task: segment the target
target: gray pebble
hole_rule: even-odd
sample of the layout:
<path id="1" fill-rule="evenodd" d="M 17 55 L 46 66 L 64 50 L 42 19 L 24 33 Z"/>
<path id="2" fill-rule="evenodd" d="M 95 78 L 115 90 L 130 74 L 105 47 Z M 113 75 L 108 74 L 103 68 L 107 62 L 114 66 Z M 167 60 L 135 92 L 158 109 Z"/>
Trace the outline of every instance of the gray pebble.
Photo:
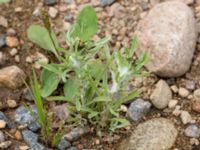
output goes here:
<path id="1" fill-rule="evenodd" d="M 108 6 L 115 2 L 115 0 L 100 0 L 101 6 L 104 7 Z"/>
<path id="2" fill-rule="evenodd" d="M 74 0 L 65 0 L 63 1 L 67 4 L 71 4 L 75 2 Z"/>
<path id="3" fill-rule="evenodd" d="M 139 121 L 150 111 L 151 103 L 142 99 L 138 99 L 134 101 L 133 101 L 128 109 L 127 113 L 127 117 L 131 120 L 135 122 L 138 122 Z"/>
<path id="4" fill-rule="evenodd" d="M 51 6 L 57 4 L 58 0 L 43 0 L 43 2 L 46 6 L 47 5 Z"/>
<path id="5" fill-rule="evenodd" d="M 4 120 L 7 124 L 7 127 L 10 128 L 14 128 L 14 126 L 10 121 L 5 115 L 4 113 L 0 111 L 0 120 Z"/>
<path id="6" fill-rule="evenodd" d="M 20 106 L 16 111 L 15 119 L 17 123 L 21 124 L 22 125 L 27 124 L 29 129 L 33 131 L 36 131 L 40 128 L 39 125 L 35 119 L 32 115 L 30 111 L 23 106 Z M 31 106 L 30 107 L 31 111 L 37 116 L 38 115 L 36 107 L 33 105 Z"/>
<path id="7" fill-rule="evenodd" d="M 4 46 L 6 43 L 5 38 L 6 40 L 6 36 L 4 34 L 0 34 L 0 48 Z"/>
<path id="8" fill-rule="evenodd" d="M 70 147 L 71 145 L 69 141 L 68 141 L 64 138 L 62 138 L 59 143 L 57 147 L 58 149 L 59 150 L 65 150 L 65 149 Z"/>
<path id="9" fill-rule="evenodd" d="M 77 148 L 73 146 L 73 147 L 68 148 L 67 150 L 78 150 L 78 148 Z"/>
<path id="10" fill-rule="evenodd" d="M 24 130 L 23 132 L 22 130 L 22 135 L 24 139 L 24 140 L 29 146 L 33 146 L 37 143 L 38 139 L 38 135 L 29 130 Z"/>
<path id="11" fill-rule="evenodd" d="M 196 138 L 198 138 L 200 135 L 200 131 L 198 127 L 194 124 L 190 125 L 185 129 L 185 135 L 189 137 Z"/>
<path id="12" fill-rule="evenodd" d="M 29 149 L 30 150 L 48 150 L 45 146 L 39 143 L 35 143 L 37 144 L 31 146 Z"/>
<path id="13" fill-rule="evenodd" d="M 65 21 L 68 22 L 72 22 L 73 18 L 74 17 L 70 14 L 71 15 L 66 15 L 64 18 Z"/>

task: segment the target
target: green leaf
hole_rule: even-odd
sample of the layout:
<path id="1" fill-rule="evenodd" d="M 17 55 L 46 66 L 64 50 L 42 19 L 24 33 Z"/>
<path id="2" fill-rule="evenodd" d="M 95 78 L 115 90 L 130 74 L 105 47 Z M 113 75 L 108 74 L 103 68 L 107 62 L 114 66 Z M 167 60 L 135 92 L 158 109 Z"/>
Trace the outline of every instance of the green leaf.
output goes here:
<path id="1" fill-rule="evenodd" d="M 124 102 L 126 102 L 132 100 L 140 95 L 140 92 L 137 90 L 133 90 L 133 91 L 126 96 L 125 95 Z"/>
<path id="2" fill-rule="evenodd" d="M 54 53 L 56 53 L 56 47 L 60 47 L 57 45 L 59 45 L 55 34 L 56 33 L 52 32 L 51 33 L 51 37 L 49 35 L 49 33 L 47 29 L 38 25 L 31 25 L 28 29 L 27 31 L 28 35 L 28 37 L 31 41 L 39 46 L 44 49 L 50 51 Z M 51 39 L 51 38 L 52 37 L 53 41 L 53 43 Z M 54 45 L 55 42 L 55 47 Z"/>
<path id="3" fill-rule="evenodd" d="M 138 38 L 135 36 L 132 41 L 132 42 L 130 50 L 129 57 L 133 57 L 134 54 L 136 50 L 138 42 Z"/>
<path id="4" fill-rule="evenodd" d="M 123 128 L 130 125 L 130 123 L 127 119 L 119 118 L 112 118 L 111 120 L 110 129 L 113 133 L 116 129 Z"/>
<path id="5" fill-rule="evenodd" d="M 42 84 L 41 93 L 42 97 L 46 97 L 51 95 L 57 88 L 60 81 L 61 80 L 58 75 L 48 70 L 44 69 L 43 70 L 41 76 L 41 80 Z"/>
<path id="6" fill-rule="evenodd" d="M 71 30 L 73 30 L 72 35 L 74 38 L 78 37 L 83 41 L 89 41 L 92 37 L 93 36 L 96 34 L 98 26 L 97 23 L 97 18 L 95 10 L 90 6 L 86 6 L 86 7 L 82 9 L 77 18 L 75 26 L 74 24 Z"/>
<path id="7" fill-rule="evenodd" d="M 0 4 L 10 2 L 10 0 L 0 0 Z"/>
<path id="8" fill-rule="evenodd" d="M 99 60 L 95 61 L 90 62 L 89 67 L 88 65 L 89 68 L 88 69 L 92 77 L 93 77 L 98 80 L 102 79 L 103 78 L 103 74 L 104 74 L 106 70 L 106 66 Z"/>
<path id="9" fill-rule="evenodd" d="M 113 100 L 109 97 L 105 96 L 100 96 L 93 99 L 93 100 L 87 103 L 87 105 L 90 105 L 95 103 L 104 102 L 109 102 Z"/>
<path id="10" fill-rule="evenodd" d="M 45 110 L 43 104 L 42 98 L 41 98 L 39 86 L 36 75 L 35 71 L 33 71 L 33 80 L 31 80 L 31 87 L 33 95 L 34 102 L 37 108 L 38 113 L 39 117 L 39 120 L 38 121 L 42 128 L 44 128 L 46 124 L 46 119 Z"/>
<path id="11" fill-rule="evenodd" d="M 68 79 L 64 85 L 64 94 L 67 99 L 72 100 L 76 95 L 79 89 L 79 85 L 80 87 L 78 80 L 74 79 Z"/>

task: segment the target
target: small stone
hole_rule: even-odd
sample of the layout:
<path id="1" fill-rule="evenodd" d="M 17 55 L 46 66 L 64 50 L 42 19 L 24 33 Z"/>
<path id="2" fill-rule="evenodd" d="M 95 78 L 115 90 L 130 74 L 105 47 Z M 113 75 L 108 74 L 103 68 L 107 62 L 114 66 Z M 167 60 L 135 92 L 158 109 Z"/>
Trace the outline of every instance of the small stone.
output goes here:
<path id="1" fill-rule="evenodd" d="M 7 36 L 6 39 L 6 44 L 7 46 L 12 48 L 15 47 L 19 46 L 19 40 L 15 37 Z"/>
<path id="2" fill-rule="evenodd" d="M 64 137 L 62 137 L 71 142 L 72 141 L 76 140 L 83 135 L 88 133 L 89 132 L 89 128 L 88 127 L 84 127 L 81 126 L 77 127 L 71 130 L 68 134 L 64 135 Z"/>
<path id="3" fill-rule="evenodd" d="M 65 119 L 66 121 L 69 116 L 69 113 L 67 109 L 67 104 L 63 104 L 61 105 L 55 106 L 54 110 L 56 117 L 60 118 L 59 119 L 64 121 Z"/>
<path id="4" fill-rule="evenodd" d="M 26 89 L 23 90 L 23 94 L 25 99 L 29 101 L 33 101 L 33 95 L 31 91 L 32 90 L 30 90 L 26 88 Z"/>
<path id="5" fill-rule="evenodd" d="M 151 94 L 150 98 L 154 106 L 159 109 L 162 109 L 168 106 L 169 101 L 172 99 L 172 93 L 168 85 L 164 80 L 160 80 L 156 85 L 156 87 L 152 94 Z"/>
<path id="6" fill-rule="evenodd" d="M 195 90 L 193 94 L 194 96 L 194 98 L 199 99 L 200 97 L 200 89 L 196 89 L 198 90 Z"/>
<path id="7" fill-rule="evenodd" d="M 17 89 L 18 88 L 24 84 L 24 79 L 25 81 L 26 77 L 23 71 L 24 70 L 22 70 L 16 66 L 12 65 L 14 66 L 9 66 L 2 69 L 0 69 L 0 85 L 1 87 L 5 87 L 13 89 Z"/>
<path id="8" fill-rule="evenodd" d="M 177 117 L 178 116 L 181 114 L 180 106 L 178 106 L 180 105 L 176 106 L 174 111 L 171 113 Z"/>
<path id="9" fill-rule="evenodd" d="M 134 101 L 133 101 L 128 109 L 126 116 L 132 121 L 137 122 L 138 122 L 150 111 L 151 103 L 147 101 L 145 101 L 142 99 L 138 99 Z"/>
<path id="10" fill-rule="evenodd" d="M 193 124 L 191 125 L 190 125 L 186 128 L 184 132 L 186 136 L 190 137 L 197 138 L 200 136 L 200 131 L 198 127 L 194 124 Z"/>
<path id="11" fill-rule="evenodd" d="M 111 18 L 113 16 L 117 18 L 123 18 L 125 15 L 125 8 L 121 5 L 118 3 L 113 4 L 110 8 L 109 15 Z"/>
<path id="12" fill-rule="evenodd" d="M 170 108 L 175 108 L 178 103 L 178 100 L 170 100 L 168 106 Z"/>
<path id="13" fill-rule="evenodd" d="M 173 92 L 174 93 L 178 93 L 178 87 L 175 85 L 173 85 L 170 87 Z"/>
<path id="14" fill-rule="evenodd" d="M 76 2 L 73 0 L 65 0 L 63 1 L 67 4 L 71 4 Z"/>
<path id="15" fill-rule="evenodd" d="M 130 137 L 130 138 L 124 140 L 119 146 L 118 150 L 167 150 L 171 149 L 174 144 L 175 141 L 178 134 L 177 130 L 174 125 L 170 120 L 162 118 L 156 118 L 143 122 L 145 123 L 140 123 L 134 130 L 134 131 Z"/>
<path id="16" fill-rule="evenodd" d="M 36 52 L 35 54 L 31 56 L 35 62 L 34 66 L 35 66 L 36 69 L 40 69 L 41 68 L 41 64 L 40 66 L 39 62 L 43 63 L 48 64 L 49 60 L 45 55 L 39 52 Z"/>
<path id="17" fill-rule="evenodd" d="M 180 96 L 184 98 L 188 96 L 189 95 L 189 91 L 187 89 L 180 87 L 178 93 Z"/>
<path id="18" fill-rule="evenodd" d="M 52 7 L 50 7 L 48 12 L 50 17 L 52 18 L 56 18 L 56 17 L 58 14 L 58 10 L 56 8 Z"/>
<path id="19" fill-rule="evenodd" d="M 12 50 L 11 48 L 10 54 L 11 56 L 15 56 L 18 52 L 19 51 L 15 48 L 13 48 Z"/>
<path id="20" fill-rule="evenodd" d="M 36 143 L 30 147 L 29 150 L 48 150 L 45 146 L 39 143 Z"/>
<path id="21" fill-rule="evenodd" d="M 15 100 L 13 100 L 9 99 L 8 101 L 7 99 L 7 104 L 9 108 L 13 108 L 17 107 L 17 104 Z"/>
<path id="22" fill-rule="evenodd" d="M 182 111 L 181 114 L 181 116 L 180 116 L 183 123 L 183 124 L 187 124 L 191 122 L 192 120 L 192 118 L 190 114 L 188 114 L 190 113 L 186 111 Z"/>
<path id="23" fill-rule="evenodd" d="M 23 138 L 28 145 L 31 146 L 36 144 L 38 140 L 38 135 L 29 130 L 26 130 L 22 131 L 22 134 Z"/>
<path id="24" fill-rule="evenodd" d="M 0 129 L 4 129 L 6 126 L 6 122 L 4 120 L 0 120 Z"/>
<path id="25" fill-rule="evenodd" d="M 68 31 L 70 29 L 71 25 L 69 22 L 65 22 L 64 20 L 63 25 L 63 29 L 64 31 Z"/>
<path id="26" fill-rule="evenodd" d="M 16 9 L 15 7 L 15 12 L 22 12 L 23 10 L 23 8 L 21 7 L 17 7 Z"/>
<path id="27" fill-rule="evenodd" d="M 200 113 L 200 100 L 194 100 L 196 101 L 192 102 L 192 110 L 194 110 L 196 112 Z"/>
<path id="28" fill-rule="evenodd" d="M 4 34 L 0 34 L 0 48 L 4 46 L 6 43 L 6 36 Z"/>
<path id="29" fill-rule="evenodd" d="M 100 0 L 100 3 L 102 7 L 105 7 L 110 5 L 116 1 L 114 0 Z"/>
<path id="30" fill-rule="evenodd" d="M 28 56 L 26 58 L 26 62 L 28 63 L 32 63 L 33 61 L 32 57 Z"/>
<path id="31" fill-rule="evenodd" d="M 1 143 L 0 144 L 0 149 L 6 149 L 11 146 L 12 142 L 10 141 L 6 141 Z"/>
<path id="32" fill-rule="evenodd" d="M 127 106 L 123 105 L 120 106 L 120 111 L 123 112 L 125 112 L 126 113 L 128 109 L 127 110 Z"/>
<path id="33" fill-rule="evenodd" d="M 192 81 L 187 80 L 185 84 L 186 89 L 191 90 L 191 91 L 195 89 L 195 83 L 196 82 Z"/>
<path id="34" fill-rule="evenodd" d="M 73 146 L 67 149 L 68 150 L 80 150 L 76 147 Z"/>
<path id="35" fill-rule="evenodd" d="M 20 61 L 20 57 L 21 56 L 17 55 L 15 57 L 14 56 L 15 62 L 19 63 Z"/>
<path id="36" fill-rule="evenodd" d="M 19 149 L 22 150 L 28 150 L 30 148 L 27 146 L 19 146 Z"/>
<path id="37" fill-rule="evenodd" d="M 43 0 L 43 2 L 46 6 L 47 5 L 51 6 L 57 4 L 58 0 Z"/>
<path id="38" fill-rule="evenodd" d="M 0 26 L 2 26 L 6 28 L 8 27 L 8 22 L 6 18 L 2 16 L 0 16 Z"/>
<path id="39" fill-rule="evenodd" d="M 7 127 L 12 128 L 13 128 L 13 126 L 9 119 L 6 117 L 4 113 L 0 111 L 0 120 L 4 120 L 6 122 L 7 126 Z"/>
<path id="40" fill-rule="evenodd" d="M 19 106 L 21 107 L 17 108 L 15 116 L 15 121 L 21 125 L 27 124 L 29 129 L 33 131 L 37 131 L 40 127 L 38 123 L 32 115 L 30 111 L 25 108 L 24 106 Z M 33 105 L 32 105 L 29 107 L 33 113 L 37 116 L 38 114 L 36 107 Z"/>
<path id="41" fill-rule="evenodd" d="M 57 147 L 58 149 L 59 150 L 65 150 L 65 149 L 70 147 L 72 145 L 68 142 L 70 141 L 68 141 L 64 138 L 62 138 Z"/>
<path id="42" fill-rule="evenodd" d="M 17 140 L 21 140 L 22 138 L 21 132 L 18 130 L 17 130 L 14 135 Z"/>
<path id="43" fill-rule="evenodd" d="M 12 28 L 7 29 L 7 33 L 6 31 L 7 36 L 15 36 L 16 35 L 16 31 Z"/>
<path id="44" fill-rule="evenodd" d="M 5 141 L 5 137 L 3 132 L 1 130 L 0 133 L 0 143 L 4 142 Z"/>
<path id="45" fill-rule="evenodd" d="M 68 22 L 72 22 L 73 18 L 73 17 L 70 13 L 68 16 L 67 14 L 64 18 L 65 21 Z"/>

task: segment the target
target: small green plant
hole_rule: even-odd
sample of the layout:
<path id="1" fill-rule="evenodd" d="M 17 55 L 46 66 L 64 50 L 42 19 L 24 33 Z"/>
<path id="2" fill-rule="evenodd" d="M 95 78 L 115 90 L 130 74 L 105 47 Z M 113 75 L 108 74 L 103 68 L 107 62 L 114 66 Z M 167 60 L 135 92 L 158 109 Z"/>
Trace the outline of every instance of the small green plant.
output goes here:
<path id="1" fill-rule="evenodd" d="M 31 110 L 28 106 L 27 109 L 29 110 L 36 120 L 41 128 L 41 130 L 42 140 L 48 145 L 49 143 L 53 147 L 57 145 L 62 135 L 62 132 L 60 132 L 61 128 L 56 132 L 56 135 L 53 131 L 52 124 L 52 120 L 53 118 L 52 113 L 46 111 L 48 110 L 44 107 L 44 106 L 42 98 L 40 92 L 40 90 L 36 75 L 35 71 L 33 71 L 33 79 L 31 81 L 31 89 L 33 96 L 34 102 L 37 108 L 38 115 L 37 115 L 31 111 Z"/>
<path id="2" fill-rule="evenodd" d="M 92 124 L 101 128 L 109 128 L 112 132 L 119 128 L 129 125 L 129 121 L 125 119 L 124 115 L 120 111 L 120 106 L 140 95 L 137 90 L 130 88 L 130 80 L 134 77 L 142 75 L 141 68 L 148 62 L 148 55 L 144 53 L 136 60 L 133 59 L 137 44 L 137 38 L 133 39 L 132 44 L 130 48 L 123 48 L 119 50 L 114 50 L 111 54 L 108 44 L 110 38 L 106 37 L 96 42 L 91 39 L 97 32 L 97 19 L 96 14 L 93 8 L 87 5 L 80 13 L 77 18 L 75 23 L 65 35 L 66 41 L 69 48 L 68 51 L 60 47 L 55 34 L 50 27 L 50 23 L 46 14 L 43 14 L 43 19 L 45 27 L 34 25 L 30 26 L 28 30 L 28 38 L 33 42 L 43 48 L 55 54 L 58 61 L 57 63 L 52 63 L 48 64 L 40 63 L 43 68 L 40 79 L 41 83 L 41 96 L 49 100 L 69 102 L 68 109 L 70 113 L 70 117 L 66 122 L 76 124 Z M 59 88 L 63 88 L 63 92 L 57 96 L 52 94 Z"/>

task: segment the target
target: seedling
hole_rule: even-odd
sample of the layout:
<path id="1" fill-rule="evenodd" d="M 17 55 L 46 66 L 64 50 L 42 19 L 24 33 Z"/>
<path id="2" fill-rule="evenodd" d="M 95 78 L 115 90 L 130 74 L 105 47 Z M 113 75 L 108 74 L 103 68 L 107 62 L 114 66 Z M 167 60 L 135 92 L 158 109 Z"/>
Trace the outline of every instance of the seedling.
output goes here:
<path id="1" fill-rule="evenodd" d="M 68 50 L 61 48 L 55 34 L 50 27 L 50 24 L 47 15 L 43 14 L 44 27 L 37 25 L 30 26 L 28 30 L 28 37 L 31 41 L 48 51 L 53 53 L 58 60 L 58 63 L 52 63 L 48 64 L 40 63 L 43 68 L 40 79 L 41 83 L 41 89 L 37 88 L 43 98 L 50 100 L 67 102 L 70 115 L 70 117 L 65 121 L 77 125 L 91 124 L 99 128 L 107 128 L 113 132 L 117 129 L 129 125 L 129 122 L 120 111 L 120 106 L 125 103 L 139 96 L 139 92 L 135 89 L 130 88 L 130 80 L 134 77 L 146 74 L 141 71 L 142 67 L 147 63 L 149 59 L 147 53 L 144 52 L 141 57 L 134 61 L 133 57 L 137 46 L 137 38 L 133 39 L 132 44 L 130 48 L 122 48 L 118 50 L 114 50 L 111 54 L 108 44 L 110 38 L 106 37 L 96 42 L 92 40 L 93 36 L 97 33 L 97 19 L 95 11 L 91 6 L 88 6 L 83 8 L 77 18 L 75 23 L 66 34 L 65 38 L 68 46 Z M 63 92 L 58 95 L 54 95 L 54 92 L 59 88 L 63 88 Z M 43 114 L 40 119 L 43 120 Z M 39 104 L 38 107 L 42 107 Z"/>

